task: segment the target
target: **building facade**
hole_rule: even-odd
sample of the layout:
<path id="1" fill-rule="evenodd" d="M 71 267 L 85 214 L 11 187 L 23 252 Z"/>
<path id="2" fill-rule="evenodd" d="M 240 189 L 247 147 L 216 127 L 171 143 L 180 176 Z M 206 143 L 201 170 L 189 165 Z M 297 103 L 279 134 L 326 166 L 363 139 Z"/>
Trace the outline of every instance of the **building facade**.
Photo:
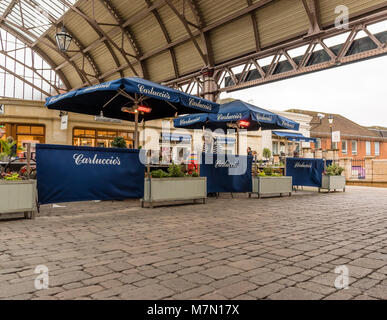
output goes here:
<path id="1" fill-rule="evenodd" d="M 363 159 L 367 157 L 373 157 L 376 159 L 387 159 L 387 139 L 374 130 L 362 126 L 338 114 L 329 115 L 330 114 L 294 109 L 288 111 L 300 114 L 305 114 L 312 117 L 310 133 L 311 131 L 311 137 L 317 138 L 317 144 L 312 143 L 312 152 L 320 151 L 337 150 L 339 158 L 345 158 L 349 157 L 355 159 Z M 336 132 L 340 132 L 340 142 L 331 142 L 332 138 L 331 132 Z M 331 115 L 333 118 L 333 122 L 330 126 L 329 119 Z"/>
<path id="2" fill-rule="evenodd" d="M 47 109 L 42 101 L 32 101 L 6 98 L 8 99 L 0 99 L 1 110 L 0 117 L 0 138 L 5 139 L 11 136 L 17 143 L 21 154 L 27 143 L 32 143 L 32 152 L 36 143 L 96 147 L 110 147 L 114 138 L 120 136 L 124 138 L 129 148 L 133 147 L 134 123 L 125 121 L 103 118 L 96 116 L 68 113 L 67 127 L 61 128 L 61 111 Z M 192 150 L 201 150 L 203 143 L 202 130 L 192 131 L 194 130 L 177 129 L 173 128 L 173 118 L 164 120 L 150 121 L 140 125 L 140 145 L 152 150 L 157 150 L 162 154 L 168 154 L 188 158 Z M 255 150 L 262 150 L 262 133 L 258 131 L 242 135 L 240 147 L 240 154 L 245 154 L 248 146 Z M 218 152 L 236 153 L 236 135 L 227 138 L 221 133 L 217 133 L 214 142 Z M 163 126 L 166 130 L 167 134 L 162 133 Z"/>

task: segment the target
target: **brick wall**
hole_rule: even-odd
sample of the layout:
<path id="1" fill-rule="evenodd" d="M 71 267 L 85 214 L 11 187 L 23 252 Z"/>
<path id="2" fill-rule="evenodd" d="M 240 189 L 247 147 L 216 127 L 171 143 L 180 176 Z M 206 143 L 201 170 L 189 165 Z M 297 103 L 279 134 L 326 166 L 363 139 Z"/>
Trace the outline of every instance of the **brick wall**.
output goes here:
<path id="1" fill-rule="evenodd" d="M 375 155 L 375 142 L 371 140 L 371 154 L 369 155 L 366 154 L 366 140 L 357 140 L 357 154 L 352 154 L 352 140 L 347 140 L 347 153 L 344 154 L 342 151 L 342 142 L 338 143 L 339 155 L 340 158 L 347 157 L 351 157 L 355 159 L 363 159 L 367 156 L 373 156 L 377 159 L 387 159 L 387 142 L 379 142 L 380 156 Z M 323 150 L 327 150 L 331 149 L 331 140 L 328 138 L 321 138 L 321 146 Z"/>

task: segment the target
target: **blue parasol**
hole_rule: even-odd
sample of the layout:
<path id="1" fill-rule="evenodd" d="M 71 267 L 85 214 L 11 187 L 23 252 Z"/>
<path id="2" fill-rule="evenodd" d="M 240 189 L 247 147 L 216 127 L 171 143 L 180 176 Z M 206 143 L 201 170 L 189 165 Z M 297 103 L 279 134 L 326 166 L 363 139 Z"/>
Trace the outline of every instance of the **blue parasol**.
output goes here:
<path id="1" fill-rule="evenodd" d="M 83 88 L 59 95 L 47 98 L 46 103 L 47 108 L 52 109 L 85 114 L 94 115 L 101 115 L 110 118 L 125 120 L 135 122 L 135 142 L 137 148 L 138 146 L 138 122 L 165 118 L 170 117 L 175 117 L 180 114 L 205 113 L 217 113 L 219 109 L 219 105 L 213 102 L 193 96 L 165 86 L 143 79 L 136 77 L 124 78 L 103 83 L 89 87 Z"/>
<path id="2" fill-rule="evenodd" d="M 225 129 L 231 127 L 236 128 L 239 134 L 239 129 L 245 129 L 249 131 L 256 131 L 260 129 L 265 130 L 269 130 L 282 129 L 298 131 L 299 129 L 299 123 L 286 118 L 269 111 L 239 100 L 234 101 L 221 105 L 218 114 L 209 113 L 196 115 L 188 115 L 179 117 L 174 120 L 174 125 L 176 128 L 197 129 L 207 128 L 213 130 L 218 128 Z M 239 140 L 236 147 L 239 149 Z"/>

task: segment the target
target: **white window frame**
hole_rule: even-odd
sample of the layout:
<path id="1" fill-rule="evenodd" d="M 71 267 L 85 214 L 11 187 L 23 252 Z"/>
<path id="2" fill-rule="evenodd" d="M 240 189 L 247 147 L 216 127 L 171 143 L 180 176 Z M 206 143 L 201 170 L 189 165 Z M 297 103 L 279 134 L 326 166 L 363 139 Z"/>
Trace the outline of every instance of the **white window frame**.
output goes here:
<path id="1" fill-rule="evenodd" d="M 367 141 L 365 142 L 366 146 L 366 156 L 371 156 L 372 154 L 371 142 L 369 141 Z"/>
<path id="2" fill-rule="evenodd" d="M 342 140 L 342 149 L 341 147 L 342 154 L 347 154 L 348 152 L 348 141 L 346 140 Z M 345 145 L 345 150 L 343 147 L 344 143 Z"/>
<path id="3" fill-rule="evenodd" d="M 374 143 L 375 149 L 375 156 L 380 156 L 380 142 L 376 142 Z"/>
<path id="4" fill-rule="evenodd" d="M 352 140 L 351 143 L 351 151 L 352 155 L 357 155 L 358 153 L 358 144 L 356 140 Z M 355 143 L 356 148 L 353 148 L 353 147 Z"/>

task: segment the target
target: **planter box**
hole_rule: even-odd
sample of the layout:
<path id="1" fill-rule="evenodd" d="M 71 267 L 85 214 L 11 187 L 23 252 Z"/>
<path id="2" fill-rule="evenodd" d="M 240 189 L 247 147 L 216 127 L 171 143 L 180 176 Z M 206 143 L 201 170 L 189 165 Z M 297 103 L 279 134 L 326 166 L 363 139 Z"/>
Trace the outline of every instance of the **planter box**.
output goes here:
<path id="1" fill-rule="evenodd" d="M 24 213 L 25 217 L 33 219 L 35 215 L 37 209 L 36 200 L 37 199 L 36 182 L 35 180 L 30 180 L 28 181 L 0 181 L 0 214 L 20 213 Z"/>
<path id="2" fill-rule="evenodd" d="M 344 176 L 330 176 L 324 175 L 322 178 L 322 185 L 321 189 L 327 189 L 329 193 L 332 190 L 337 191 L 335 190 L 342 189 L 345 193 L 346 181 L 346 177 Z"/>
<path id="3" fill-rule="evenodd" d="M 280 177 L 259 177 L 255 176 L 257 177 L 253 177 L 252 185 L 253 189 L 252 194 L 258 194 L 259 199 L 263 195 L 267 195 L 278 194 L 282 197 L 282 194 L 288 194 L 290 197 L 292 193 L 292 177 L 286 177 L 288 176 Z"/>
<path id="4" fill-rule="evenodd" d="M 192 178 L 159 178 L 145 179 L 144 190 L 144 197 L 142 200 L 142 207 L 145 203 L 149 203 L 152 208 L 154 203 L 156 202 L 177 201 L 182 201 L 203 200 L 204 204 L 207 197 L 207 181 L 206 177 L 200 177 Z"/>

